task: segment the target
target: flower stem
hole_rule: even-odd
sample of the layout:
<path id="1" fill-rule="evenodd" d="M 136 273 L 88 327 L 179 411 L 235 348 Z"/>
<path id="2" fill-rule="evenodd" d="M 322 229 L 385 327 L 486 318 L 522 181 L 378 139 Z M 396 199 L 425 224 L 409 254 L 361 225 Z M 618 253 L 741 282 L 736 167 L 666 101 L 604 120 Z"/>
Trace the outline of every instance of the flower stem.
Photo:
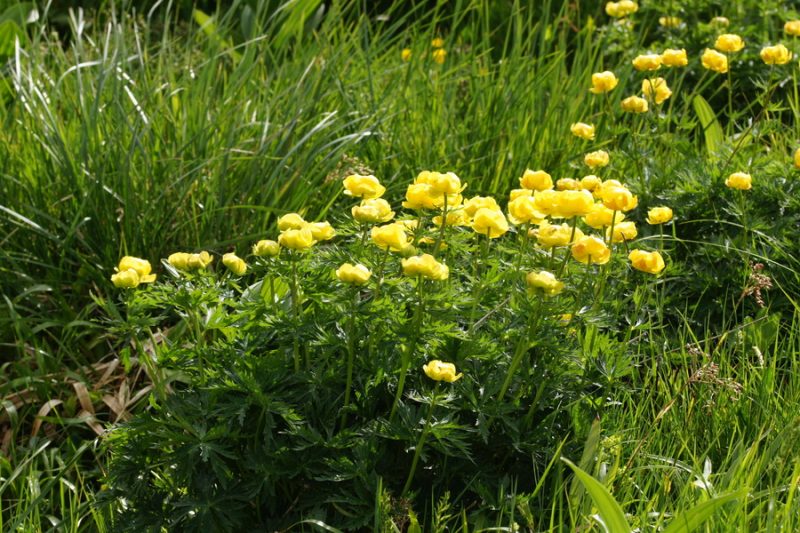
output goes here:
<path id="1" fill-rule="evenodd" d="M 537 319 L 542 315 L 538 312 L 532 312 L 529 314 L 527 328 L 522 333 L 517 343 L 513 357 L 502 386 L 497 396 L 496 403 L 501 403 L 511 383 L 511 381 L 522 358 L 529 346 L 530 342 L 530 337 L 532 336 Z"/>
<path id="2" fill-rule="evenodd" d="M 401 371 L 396 392 L 389 417 L 390 423 L 393 419 L 398 405 L 403 393 L 405 382 L 410 365 L 412 356 L 416 348 L 419 329 L 421 325 L 424 308 L 423 291 L 423 280 L 422 276 L 417 276 L 417 303 L 411 331 L 409 337 L 409 341 L 402 355 Z"/>
<path id="3" fill-rule="evenodd" d="M 422 431 L 415 447 L 415 451 L 409 473 L 401 493 L 401 498 L 406 494 L 411 487 L 420 455 L 431 426 L 432 415 L 439 390 L 439 383 L 437 382 L 433 395 L 432 395 L 424 427 Z"/>
<path id="4" fill-rule="evenodd" d="M 448 204 L 447 206 L 448 197 L 445 193 L 442 214 L 442 219 L 440 231 L 431 254 L 436 258 L 441 245 L 444 240 L 447 223 L 447 212 Z"/>
<path id="5" fill-rule="evenodd" d="M 341 421 L 341 427 L 344 428 L 347 420 L 347 409 L 349 406 L 352 382 L 353 371 L 355 352 L 355 320 L 359 296 L 358 289 L 354 288 L 353 295 L 351 299 L 350 314 L 347 331 L 347 348 L 348 354 L 346 376 L 346 382 L 343 411 Z"/>
<path id="6" fill-rule="evenodd" d="M 295 334 L 293 340 L 293 352 L 294 368 L 295 372 L 299 372 L 300 368 L 300 351 L 299 328 L 299 309 L 298 292 L 297 265 L 297 257 L 291 257 L 291 287 L 292 309 L 292 317 L 295 329 Z"/>

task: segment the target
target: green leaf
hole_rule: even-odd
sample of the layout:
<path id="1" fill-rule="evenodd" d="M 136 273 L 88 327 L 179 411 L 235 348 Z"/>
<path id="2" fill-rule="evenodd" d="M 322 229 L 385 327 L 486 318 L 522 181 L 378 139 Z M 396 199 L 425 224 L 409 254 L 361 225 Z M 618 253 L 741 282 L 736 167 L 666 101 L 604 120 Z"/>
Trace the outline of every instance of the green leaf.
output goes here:
<path id="1" fill-rule="evenodd" d="M 686 511 L 675 516 L 670 523 L 661 533 L 689 533 L 701 525 L 715 513 L 717 509 L 728 503 L 739 499 L 746 496 L 748 490 L 744 489 L 737 492 L 717 497 L 699 504 Z"/>
<path id="2" fill-rule="evenodd" d="M 227 51 L 233 60 L 237 62 L 241 60 L 241 55 L 233 49 L 233 45 L 231 41 L 222 37 L 220 33 L 217 25 L 213 17 L 198 9 L 193 9 L 193 18 L 203 32 L 216 44 Z"/>
<path id="3" fill-rule="evenodd" d="M 706 148 L 709 154 L 714 154 L 724 141 L 724 136 L 722 128 L 713 110 L 707 101 L 700 95 L 696 95 L 692 101 L 695 112 L 702 126 L 705 140 Z"/>
<path id="4" fill-rule="evenodd" d="M 0 23 L 0 57 L 9 57 L 14 54 L 15 44 L 16 39 L 18 38 L 22 41 L 24 38 L 24 33 L 18 25 L 13 20 L 6 20 Z"/>
<path id="5" fill-rule="evenodd" d="M 626 519 L 623 510 L 610 493 L 603 485 L 586 472 L 567 459 L 562 457 L 561 460 L 567 464 L 574 472 L 576 476 L 584 486 L 592 499 L 607 530 L 614 533 L 632 532 L 631 528 Z"/>

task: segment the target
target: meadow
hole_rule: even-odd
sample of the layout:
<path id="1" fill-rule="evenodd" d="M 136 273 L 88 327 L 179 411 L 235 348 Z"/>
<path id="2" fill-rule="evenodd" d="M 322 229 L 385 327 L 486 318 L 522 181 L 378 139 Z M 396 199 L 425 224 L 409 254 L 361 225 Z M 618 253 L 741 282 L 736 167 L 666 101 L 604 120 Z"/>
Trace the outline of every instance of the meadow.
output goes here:
<path id="1" fill-rule="evenodd" d="M 793 531 L 800 528 L 800 94 L 800 13 L 791 1 L 542 2 L 471 0 L 426 3 L 265 1 L 215 5 L 102 3 L 87 9 L 0 2 L 0 284 L 4 298 L 0 307 L 0 531 Z"/>

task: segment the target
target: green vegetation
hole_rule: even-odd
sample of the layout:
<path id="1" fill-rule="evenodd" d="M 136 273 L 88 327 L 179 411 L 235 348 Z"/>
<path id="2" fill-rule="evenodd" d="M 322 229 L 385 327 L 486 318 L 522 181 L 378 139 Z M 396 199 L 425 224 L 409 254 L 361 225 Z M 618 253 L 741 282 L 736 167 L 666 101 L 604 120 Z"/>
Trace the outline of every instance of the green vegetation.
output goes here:
<path id="1" fill-rule="evenodd" d="M 800 528 L 800 336 L 800 182 L 792 158 L 800 137 L 797 38 L 784 33 L 784 22 L 800 18 L 789 1 L 719 2 L 696 0 L 644 4 L 628 18 L 612 19 L 599 2 L 457 2 L 365 8 L 361 2 L 239 2 L 230 10 L 100 5 L 97 11 L 30 11 L 32 4 L 0 5 L 0 282 L 3 298 L 0 308 L 0 528 L 4 531 L 105 531 L 161 525 L 169 530 L 238 530 L 242 524 L 294 530 L 474 531 L 489 530 L 625 530 L 792 531 Z M 350 174 L 375 174 L 387 188 L 385 197 L 399 214 L 407 185 L 424 169 L 455 172 L 467 186 L 464 197 L 494 195 L 503 207 L 526 169 L 546 169 L 556 180 L 594 174 L 623 182 L 638 196 L 639 207 L 626 215 L 639 226 L 636 247 L 661 251 L 668 267 L 657 277 L 631 269 L 626 244 L 617 244 L 608 267 L 581 265 L 560 248 L 554 270 L 567 287 L 552 299 L 526 290 L 522 273 L 554 266 L 519 226 L 486 247 L 470 228 L 448 228 L 442 253 L 451 273 L 447 282 L 421 283 L 426 321 L 413 322 L 420 297 L 396 258 L 362 242 L 341 183 Z M 255 241 L 277 237 L 277 218 L 291 211 L 332 223 L 340 235 L 302 256 L 299 293 L 292 289 L 292 262 L 246 256 Z M 344 261 L 388 266 L 383 293 L 341 286 L 332 273 Z M 124 292 L 109 281 L 122 255 L 149 258 L 159 280 Z M 623 113 L 619 103 L 657 75 L 664 78 L 673 95 L 644 114 Z M 742 35 L 747 46 L 729 54 L 729 74 L 704 69 L 699 58 L 725 32 Z M 633 69 L 634 56 L 685 47 L 690 64 L 647 74 Z M 175 251 L 216 254 L 212 271 L 187 276 L 161 261 Z M 431 358 L 452 361 L 465 376 L 453 384 L 432 382 L 419 367 Z M 796 54 L 788 64 L 767 66 L 758 55 L 762 47 L 779 42 Z M 593 72 L 614 70 L 620 84 L 606 95 L 589 93 Z M 225 273 L 220 256 L 233 250 L 251 267 L 241 279 Z M 671 206 L 676 218 L 663 227 L 646 224 L 648 207 Z M 583 155 L 601 149 L 611 153 L 611 165 L 590 172 Z M 734 171 L 752 174 L 753 190 L 732 190 L 724 182 Z M 579 121 L 595 125 L 595 141 L 575 137 L 569 127 Z M 361 350 L 375 355 L 347 372 L 347 355 Z M 415 348 L 402 394 L 396 394 L 409 345 Z M 443 62 L 433 60 L 435 38 L 442 38 Z M 683 20 L 672 28 L 658 21 L 669 14 Z M 306 369 L 309 358 L 325 363 Z"/>

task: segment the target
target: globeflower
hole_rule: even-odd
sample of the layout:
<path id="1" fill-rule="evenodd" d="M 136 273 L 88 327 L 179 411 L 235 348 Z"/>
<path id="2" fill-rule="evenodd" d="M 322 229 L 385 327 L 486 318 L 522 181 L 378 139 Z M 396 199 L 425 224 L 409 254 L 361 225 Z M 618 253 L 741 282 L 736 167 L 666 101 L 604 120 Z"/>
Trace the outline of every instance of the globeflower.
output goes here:
<path id="1" fill-rule="evenodd" d="M 665 78 L 658 77 L 653 80 L 647 79 L 643 80 L 642 85 L 642 92 L 647 98 L 652 100 L 657 104 L 661 104 L 672 95 L 672 92 L 667 85 Z"/>
<path id="2" fill-rule="evenodd" d="M 725 181 L 725 185 L 730 188 L 734 189 L 743 190 L 750 190 L 752 187 L 752 178 L 750 174 L 742 172 L 737 172 L 730 175 Z"/>
<path id="3" fill-rule="evenodd" d="M 309 223 L 308 227 L 312 234 L 312 238 L 316 241 L 324 241 L 332 239 L 336 234 L 335 230 L 329 222 L 324 221 L 324 222 Z"/>
<path id="4" fill-rule="evenodd" d="M 514 189 L 510 191 L 509 196 L 509 201 L 512 201 L 520 197 L 524 196 L 533 197 L 533 191 L 528 189 L 520 188 L 522 189 Z"/>
<path id="5" fill-rule="evenodd" d="M 662 56 L 658 54 L 646 54 L 638 56 L 632 60 L 633 66 L 639 71 L 652 71 L 657 70 L 661 67 L 662 61 Z"/>
<path id="6" fill-rule="evenodd" d="M 171 254 L 166 260 L 174 267 L 179 270 L 187 271 L 204 269 L 213 262 L 213 257 L 206 251 L 202 251 L 199 253 L 191 253 L 179 252 Z"/>
<path id="7" fill-rule="evenodd" d="M 680 26 L 683 21 L 679 17 L 673 16 L 664 16 L 659 18 L 659 23 L 662 27 L 669 28 L 676 28 Z"/>
<path id="8" fill-rule="evenodd" d="M 539 244 L 545 248 L 550 248 L 566 246 L 571 243 L 585 236 L 580 229 L 576 227 L 573 234 L 573 228 L 568 224 L 553 225 L 548 223 L 544 223 L 537 227 L 533 232 L 536 237 Z"/>
<path id="9" fill-rule="evenodd" d="M 597 151 L 585 154 L 584 161 L 586 165 L 593 169 L 605 167 L 609 164 L 609 155 L 606 151 L 602 150 Z"/>
<path id="10" fill-rule="evenodd" d="M 388 249 L 395 252 L 399 252 L 409 246 L 410 242 L 403 224 L 397 223 L 394 223 L 371 228 L 371 237 L 374 244 L 384 250 Z"/>
<path id="11" fill-rule="evenodd" d="M 441 48 L 433 51 L 432 54 L 433 61 L 438 64 L 442 64 L 446 61 L 447 52 L 445 49 Z"/>
<path id="12" fill-rule="evenodd" d="M 561 191 L 572 191 L 581 189 L 579 181 L 573 178 L 562 178 L 556 181 L 556 190 Z"/>
<path id="13" fill-rule="evenodd" d="M 456 366 L 452 363 L 445 363 L 439 360 L 433 360 L 422 366 L 425 374 L 430 378 L 436 381 L 444 381 L 450 383 L 454 382 L 461 378 L 464 374 L 460 373 L 456 374 Z"/>
<path id="14" fill-rule="evenodd" d="M 637 96 L 630 96 L 622 100 L 621 105 L 622 109 L 627 112 L 636 113 L 642 113 L 647 112 L 649 108 L 648 103 L 645 99 Z"/>
<path id="15" fill-rule="evenodd" d="M 723 16 L 716 16 L 712 18 L 711 23 L 712 24 L 719 27 L 727 27 L 731 24 L 728 18 Z"/>
<path id="16" fill-rule="evenodd" d="M 620 211 L 614 211 L 606 207 L 601 203 L 597 203 L 592 207 L 591 211 L 584 216 L 584 222 L 589 226 L 595 229 L 600 229 L 611 226 L 613 218 L 615 225 L 621 222 L 625 219 L 625 215 Z"/>
<path id="17" fill-rule="evenodd" d="M 114 274 L 110 278 L 113 284 L 117 288 L 121 288 L 125 289 L 138 287 L 141 281 L 135 269 L 126 269 L 128 270 L 121 271 Z"/>
<path id="18" fill-rule="evenodd" d="M 604 264 L 608 262 L 611 255 L 611 251 L 602 240 L 594 236 L 585 236 L 573 242 L 571 250 L 572 256 L 578 261 L 585 264 Z"/>
<path id="19" fill-rule="evenodd" d="M 297 213 L 289 213 L 284 215 L 278 219 L 278 227 L 280 231 L 283 231 L 295 229 L 301 229 L 305 227 L 307 223 L 302 216 Z"/>
<path id="20" fill-rule="evenodd" d="M 582 216 L 590 212 L 594 204 L 594 200 L 592 195 L 589 191 L 583 190 L 558 191 L 556 199 L 556 208 L 552 216 L 567 218 L 571 218 L 575 216 Z"/>
<path id="21" fill-rule="evenodd" d="M 739 35 L 733 34 L 723 34 L 716 39 L 714 47 L 719 51 L 728 53 L 737 52 L 743 49 L 745 45 L 744 41 Z"/>
<path id="22" fill-rule="evenodd" d="M 638 204 L 638 197 L 634 196 L 626 187 L 617 187 L 614 186 L 605 188 L 602 192 L 602 199 L 604 206 L 614 211 L 629 211 L 635 208 Z"/>
<path id="23" fill-rule="evenodd" d="M 372 224 L 390 221 L 395 216 L 395 212 L 391 208 L 390 204 L 384 198 L 375 198 L 373 199 L 366 199 L 362 201 L 360 205 L 352 207 L 351 212 L 354 219 L 361 223 L 370 223 Z"/>
<path id="24" fill-rule="evenodd" d="M 537 210 L 533 196 L 520 196 L 509 202 L 508 207 L 509 216 L 508 218 L 511 223 L 517 225 L 519 224 L 530 223 L 536 224 L 544 220 L 545 215 Z"/>
<path id="25" fill-rule="evenodd" d="M 608 15 L 615 18 L 620 18 L 634 13 L 638 11 L 638 4 L 631 0 L 622 0 L 618 2 L 607 2 L 605 6 L 605 10 Z"/>
<path id="26" fill-rule="evenodd" d="M 610 226 L 606 231 L 606 238 L 610 238 L 613 243 L 626 242 L 635 239 L 638 233 L 635 223 L 631 221 L 625 221 L 614 225 L 613 228 L 613 236 Z"/>
<path id="27" fill-rule="evenodd" d="M 704 68 L 720 73 L 728 73 L 728 60 L 726 56 L 712 49 L 706 49 L 701 58 L 701 62 Z"/>
<path id="28" fill-rule="evenodd" d="M 469 218 L 474 216 L 478 209 L 482 208 L 486 208 L 494 210 L 501 210 L 496 200 L 492 197 L 486 197 L 476 196 L 466 201 L 463 207 L 463 210 Z"/>
<path id="29" fill-rule="evenodd" d="M 412 53 L 411 49 L 407 48 L 404 48 L 401 52 L 401 59 L 404 61 L 408 61 L 412 58 Z"/>
<path id="30" fill-rule="evenodd" d="M 416 210 L 421 209 L 436 209 L 442 207 L 444 200 L 444 196 L 435 194 L 432 189 L 431 185 L 426 183 L 413 183 L 408 186 L 406 193 L 406 200 L 402 204 L 403 208 Z"/>
<path id="31" fill-rule="evenodd" d="M 662 54 L 662 64 L 667 67 L 680 67 L 688 65 L 688 61 L 687 54 L 685 49 L 666 49 Z"/>
<path id="32" fill-rule="evenodd" d="M 534 289 L 541 289 L 545 295 L 551 296 L 559 294 L 564 289 L 564 283 L 558 280 L 554 274 L 548 271 L 543 270 L 538 272 L 529 272 L 526 277 L 526 282 L 529 288 Z"/>
<path id="33" fill-rule="evenodd" d="M 345 189 L 344 194 L 349 196 L 360 197 L 366 199 L 380 198 L 386 190 L 375 176 L 371 175 L 362 175 L 354 174 L 346 177 L 342 182 Z"/>
<path id="34" fill-rule="evenodd" d="M 606 93 L 612 90 L 617 86 L 618 80 L 613 72 L 609 71 L 602 71 L 604 72 L 594 73 L 591 78 L 592 84 L 590 91 L 594 94 Z"/>
<path id="35" fill-rule="evenodd" d="M 527 168 L 523 175 L 519 180 L 522 187 L 530 190 L 541 191 L 553 188 L 553 182 L 550 174 L 542 170 L 533 171 Z"/>
<path id="36" fill-rule="evenodd" d="M 783 65 L 789 62 L 792 58 L 793 54 L 782 44 L 764 47 L 760 52 L 761 59 L 768 65 Z"/>
<path id="37" fill-rule="evenodd" d="M 794 165 L 796 169 L 800 169 L 800 148 L 799 148 L 794 151 L 793 159 Z"/>
<path id="38" fill-rule="evenodd" d="M 500 237 L 509 230 L 509 225 L 502 211 L 489 209 L 485 208 L 481 208 L 476 211 L 472 221 L 472 227 L 475 232 L 486 235 L 491 239 Z"/>
<path id="39" fill-rule="evenodd" d="M 673 212 L 671 208 L 663 206 L 655 207 L 648 210 L 648 214 L 647 219 L 648 224 L 655 225 L 664 224 L 672 220 L 673 216 Z"/>
<path id="40" fill-rule="evenodd" d="M 649 252 L 637 249 L 635 249 L 630 252 L 628 257 L 631 263 L 634 268 L 643 272 L 653 274 L 657 274 L 665 268 L 665 264 L 663 258 L 657 251 Z"/>
<path id="41" fill-rule="evenodd" d="M 449 270 L 447 266 L 438 262 L 431 254 L 423 254 L 400 260 L 401 262 L 404 274 L 411 277 L 420 276 L 434 280 L 442 281 L 448 278 L 449 274 Z"/>
<path id="42" fill-rule="evenodd" d="M 443 48 L 445 43 L 443 38 L 436 37 L 438 38 L 434 38 L 431 42 L 431 46 L 434 48 Z"/>
<path id="43" fill-rule="evenodd" d="M 800 20 L 794 20 L 788 21 L 784 24 L 784 32 L 789 35 L 795 36 L 800 36 Z"/>
<path id="44" fill-rule="evenodd" d="M 436 172 L 426 172 L 426 176 L 424 180 L 417 179 L 415 182 L 420 183 L 427 183 L 431 186 L 431 190 L 434 194 L 449 195 L 459 194 L 466 186 L 461 184 L 460 178 L 453 172 L 442 173 Z"/>
<path id="45" fill-rule="evenodd" d="M 578 137 L 587 140 L 594 140 L 595 136 L 595 126 L 581 122 L 578 122 L 571 125 L 570 129 L 573 134 Z"/>
<path id="46" fill-rule="evenodd" d="M 254 244 L 252 250 L 253 255 L 260 257 L 274 257 L 280 254 L 280 246 L 277 241 L 271 240 L 261 240 Z"/>
<path id="47" fill-rule="evenodd" d="M 342 282 L 354 285 L 361 285 L 367 282 L 371 275 L 371 271 L 366 266 L 359 264 L 354 265 L 349 263 L 344 263 L 335 271 L 337 278 Z"/>
<path id="48" fill-rule="evenodd" d="M 591 192 L 595 190 L 602 185 L 602 179 L 595 175 L 588 175 L 583 177 L 580 181 L 580 188 L 587 190 Z"/>
<path id="49" fill-rule="evenodd" d="M 223 255 L 222 262 L 234 275 L 241 276 L 245 274 L 247 269 L 247 265 L 245 261 L 237 256 L 235 253 L 227 253 Z"/>
<path id="50" fill-rule="evenodd" d="M 139 278 L 139 283 L 149 283 L 155 281 L 156 275 L 151 273 L 152 268 L 149 261 L 137 257 L 129 256 L 124 256 L 120 261 L 118 265 L 117 270 L 121 272 L 128 270 L 134 270 L 137 274 Z"/>
<path id="51" fill-rule="evenodd" d="M 282 232 L 279 236 L 278 241 L 280 246 L 297 251 L 303 251 L 308 249 L 314 245 L 316 241 L 314 240 L 312 232 L 309 227 L 304 227 L 301 229 L 289 229 Z"/>

